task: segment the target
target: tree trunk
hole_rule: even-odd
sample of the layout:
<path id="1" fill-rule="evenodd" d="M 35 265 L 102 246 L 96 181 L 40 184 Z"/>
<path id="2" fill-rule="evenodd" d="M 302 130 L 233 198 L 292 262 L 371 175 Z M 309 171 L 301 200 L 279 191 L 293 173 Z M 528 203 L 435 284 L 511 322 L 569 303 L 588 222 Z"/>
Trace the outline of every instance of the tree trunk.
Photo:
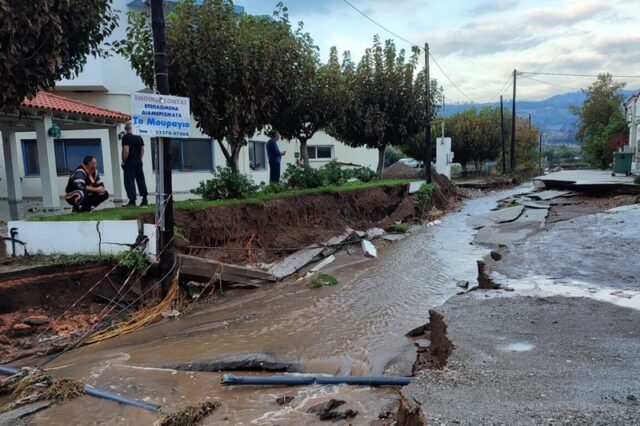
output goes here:
<path id="1" fill-rule="evenodd" d="M 232 147 L 232 155 L 227 159 L 229 167 L 231 168 L 234 173 L 238 174 L 239 172 L 239 156 L 241 151 L 242 145 L 238 143 L 235 143 Z"/>
<path id="2" fill-rule="evenodd" d="M 466 162 L 462 162 L 464 163 L 461 163 L 463 177 L 467 177 L 468 175 L 467 163 Z"/>
<path id="3" fill-rule="evenodd" d="M 300 144 L 300 157 L 303 162 L 305 166 L 309 166 L 309 161 L 307 147 L 307 139 L 303 138 L 299 138 Z"/>
<path id="4" fill-rule="evenodd" d="M 377 171 L 378 177 L 382 178 L 382 174 L 384 167 L 385 154 L 385 150 L 386 146 L 385 146 L 378 148 L 378 160 Z"/>

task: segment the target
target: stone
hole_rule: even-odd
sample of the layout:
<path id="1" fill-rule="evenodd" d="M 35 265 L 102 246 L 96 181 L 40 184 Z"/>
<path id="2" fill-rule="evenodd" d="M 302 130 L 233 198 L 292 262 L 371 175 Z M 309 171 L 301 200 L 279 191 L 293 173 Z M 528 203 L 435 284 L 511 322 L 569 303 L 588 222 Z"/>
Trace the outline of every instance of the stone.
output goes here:
<path id="1" fill-rule="evenodd" d="M 316 414 L 321 415 L 319 414 L 327 413 L 332 410 L 344 404 L 347 401 L 334 399 L 333 398 L 329 400 L 322 403 L 317 404 L 311 407 L 307 411 L 307 413 Z"/>
<path id="2" fill-rule="evenodd" d="M 348 419 L 356 417 L 359 412 L 351 409 L 346 410 L 341 412 L 336 412 L 332 411 L 319 414 L 319 419 L 322 421 L 328 421 L 328 420 L 332 421 Z"/>
<path id="3" fill-rule="evenodd" d="M 502 259 L 502 255 L 499 252 L 495 251 L 491 251 L 490 255 L 493 260 L 495 261 L 499 261 Z"/>
<path id="4" fill-rule="evenodd" d="M 276 401 L 277 404 L 282 406 L 287 405 L 289 405 L 294 399 L 294 397 L 292 396 L 286 395 L 277 398 Z"/>
<path id="5" fill-rule="evenodd" d="M 377 250 L 375 246 L 370 241 L 366 240 L 362 240 L 361 243 L 364 254 L 366 257 L 370 257 L 374 258 L 377 257 Z"/>
<path id="6" fill-rule="evenodd" d="M 13 327 L 13 335 L 16 336 L 25 336 L 30 335 L 34 332 L 33 328 L 29 325 L 24 323 L 16 323 Z"/>
<path id="7" fill-rule="evenodd" d="M 8 345 L 8 346 L 12 345 L 12 341 L 8 336 L 4 335 L 0 335 L 0 345 Z"/>
<path id="8" fill-rule="evenodd" d="M 50 323 L 50 319 L 45 316 L 41 316 L 35 315 L 34 316 L 30 316 L 23 320 L 24 323 L 29 325 L 32 326 L 36 326 L 48 324 Z"/>

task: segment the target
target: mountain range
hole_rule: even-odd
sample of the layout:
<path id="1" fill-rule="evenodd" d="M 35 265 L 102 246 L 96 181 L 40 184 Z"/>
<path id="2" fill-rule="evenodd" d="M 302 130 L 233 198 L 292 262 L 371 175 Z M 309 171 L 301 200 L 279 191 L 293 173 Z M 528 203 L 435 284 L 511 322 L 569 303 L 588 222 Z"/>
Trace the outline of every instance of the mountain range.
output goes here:
<path id="1" fill-rule="evenodd" d="M 576 118 L 569 110 L 569 106 L 580 106 L 587 96 L 581 92 L 570 92 L 557 95 L 538 101 L 531 101 L 525 100 L 517 101 L 516 112 L 519 117 L 526 117 L 531 114 L 533 124 L 539 127 L 543 133 L 543 140 L 545 144 L 578 144 L 575 138 L 577 125 Z M 449 116 L 474 108 L 480 109 L 486 106 L 493 107 L 500 107 L 499 102 L 480 104 L 445 104 L 445 116 Z M 625 100 L 639 90 L 621 90 Z M 511 102 L 504 101 L 505 114 L 511 114 Z"/>

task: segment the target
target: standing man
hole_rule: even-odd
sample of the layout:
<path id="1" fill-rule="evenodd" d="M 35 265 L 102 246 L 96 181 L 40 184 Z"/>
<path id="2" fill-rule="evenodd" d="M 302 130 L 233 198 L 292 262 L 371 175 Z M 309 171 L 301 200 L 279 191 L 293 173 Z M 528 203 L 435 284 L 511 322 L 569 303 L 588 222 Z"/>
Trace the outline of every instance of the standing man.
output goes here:
<path id="1" fill-rule="evenodd" d="M 108 199 L 109 195 L 105 189 L 97 170 L 97 159 L 92 156 L 86 156 L 83 160 L 81 165 L 76 168 L 69 178 L 65 191 L 65 199 L 69 204 L 73 206 L 72 212 L 86 212 L 91 211 L 92 207 L 96 207 L 103 202 Z"/>
<path id="2" fill-rule="evenodd" d="M 282 156 L 286 155 L 286 151 L 280 151 L 277 143 L 280 139 L 280 135 L 277 131 L 273 130 L 268 134 L 270 138 L 266 146 L 268 159 L 269 163 L 270 173 L 270 182 L 271 184 L 280 182 L 281 160 Z"/>
<path id="3" fill-rule="evenodd" d="M 132 125 L 130 122 L 125 125 L 125 134 L 122 139 L 122 166 L 124 173 L 124 182 L 125 188 L 129 202 L 122 207 L 136 206 L 136 182 L 139 192 L 142 197 L 141 206 L 148 205 L 147 197 L 148 193 L 144 176 L 142 159 L 144 154 L 144 143 L 142 137 L 132 134 Z"/>

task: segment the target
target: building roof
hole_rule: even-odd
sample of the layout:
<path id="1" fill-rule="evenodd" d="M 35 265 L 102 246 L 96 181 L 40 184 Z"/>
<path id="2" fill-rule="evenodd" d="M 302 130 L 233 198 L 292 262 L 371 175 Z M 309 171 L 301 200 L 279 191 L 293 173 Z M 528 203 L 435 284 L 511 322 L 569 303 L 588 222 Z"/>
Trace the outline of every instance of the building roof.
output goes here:
<path id="1" fill-rule="evenodd" d="M 630 103 L 635 103 L 640 97 L 640 92 L 639 92 L 630 96 L 624 103 L 625 106 L 632 104 Z"/>
<path id="2" fill-rule="evenodd" d="M 44 111 L 61 112 L 79 115 L 87 117 L 94 117 L 112 120 L 120 122 L 126 122 L 130 120 L 130 116 L 120 112 L 98 107 L 94 105 L 82 102 L 61 96 L 46 92 L 38 92 L 33 99 L 25 99 L 21 105 L 26 108 Z"/>

